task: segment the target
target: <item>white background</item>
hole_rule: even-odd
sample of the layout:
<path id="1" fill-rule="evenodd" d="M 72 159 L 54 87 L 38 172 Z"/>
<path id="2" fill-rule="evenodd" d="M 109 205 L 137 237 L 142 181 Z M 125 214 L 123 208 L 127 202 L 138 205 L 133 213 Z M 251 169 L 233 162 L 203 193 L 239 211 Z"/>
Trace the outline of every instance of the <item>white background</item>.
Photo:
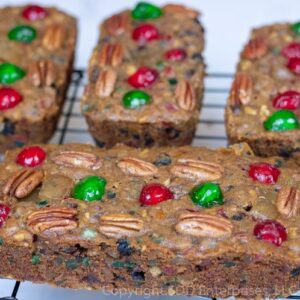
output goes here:
<path id="1" fill-rule="evenodd" d="M 205 58 L 209 72 L 233 72 L 238 58 L 238 54 L 242 46 L 246 42 L 251 28 L 265 24 L 285 21 L 294 22 L 300 20 L 300 0 L 254 0 L 250 1 L 240 0 L 175 0 L 171 2 L 183 3 L 202 11 L 202 21 L 206 29 L 206 43 Z M 45 5 L 55 5 L 77 17 L 79 24 L 79 38 L 77 47 L 76 66 L 80 68 L 85 68 L 93 47 L 96 43 L 98 32 L 98 25 L 104 18 L 117 11 L 133 6 L 137 2 L 133 0 L 41 0 L 36 2 Z M 74 291 L 52 288 L 46 285 L 34 285 L 27 283 L 21 285 L 18 300 L 69 300 L 116 300 L 116 297 L 104 295 L 98 292 Z M 14 282 L 9 280 L 0 280 L 0 298 L 5 295 L 10 295 Z M 206 118 L 223 119 L 223 110 L 216 111 L 202 110 Z M 0 6 L 24 4 L 31 0 L 0 0 Z M 212 127 L 202 125 L 201 132 L 211 135 Z M 166 3 L 161 0 L 151 1 L 158 4 Z M 139 299 L 142 297 L 123 297 L 125 299 Z M 218 135 L 223 129 L 223 124 L 218 127 Z M 152 299 L 167 299 L 172 297 L 156 297 Z M 225 101 L 224 95 L 220 95 L 220 101 Z M 194 299 L 182 297 L 176 297 L 178 299 Z M 227 79 L 226 87 L 231 83 Z M 213 101 L 219 101 L 215 95 Z M 84 126 L 77 122 L 78 126 Z"/>

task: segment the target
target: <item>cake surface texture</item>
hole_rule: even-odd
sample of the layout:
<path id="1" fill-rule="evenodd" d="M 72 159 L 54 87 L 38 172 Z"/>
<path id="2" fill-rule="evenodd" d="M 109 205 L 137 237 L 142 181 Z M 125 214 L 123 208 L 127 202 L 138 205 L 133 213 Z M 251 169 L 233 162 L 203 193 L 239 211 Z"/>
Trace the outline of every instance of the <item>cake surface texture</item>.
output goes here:
<path id="1" fill-rule="evenodd" d="M 54 145 L 37 145 L 9 151 L 0 165 L 0 276 L 76 289 L 102 289 L 116 293 L 134 293 L 146 295 L 204 295 L 215 297 L 235 296 L 253 298 L 288 296 L 300 288 L 299 192 L 300 176 L 299 170 L 288 167 L 282 158 L 260 158 L 246 154 L 241 146 L 216 150 L 186 146 L 175 148 L 156 148 L 140 150 L 121 145 L 106 150 L 87 145 L 69 144 L 60 146 Z"/>
<path id="2" fill-rule="evenodd" d="M 163 145 L 176 146 L 190 144 L 194 136 L 197 126 L 203 90 L 204 68 L 202 53 L 204 45 L 204 37 L 203 28 L 198 20 L 198 12 L 180 5 L 166 5 L 162 8 L 146 3 L 139 3 L 134 9 L 121 12 L 105 20 L 101 26 L 101 33 L 97 45 L 90 58 L 88 75 L 89 81 L 83 97 L 81 106 L 88 123 L 90 132 L 101 147 L 111 147 L 119 142 L 136 147 L 146 147 Z"/>

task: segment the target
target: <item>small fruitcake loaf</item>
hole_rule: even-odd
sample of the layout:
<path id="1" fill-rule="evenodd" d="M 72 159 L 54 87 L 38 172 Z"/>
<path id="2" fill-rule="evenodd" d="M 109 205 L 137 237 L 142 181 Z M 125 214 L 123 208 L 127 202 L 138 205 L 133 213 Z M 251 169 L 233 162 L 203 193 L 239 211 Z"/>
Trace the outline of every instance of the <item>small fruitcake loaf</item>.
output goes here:
<path id="1" fill-rule="evenodd" d="M 158 145 L 170 145 L 177 146 L 191 143 L 197 126 L 203 90 L 204 65 L 202 55 L 204 42 L 203 35 L 203 29 L 198 20 L 198 12 L 180 5 L 167 5 L 161 8 L 141 1 L 132 11 L 128 10 L 115 15 L 105 21 L 101 27 L 101 34 L 97 45 L 93 52 L 89 65 L 89 82 L 82 100 L 82 111 L 87 120 L 90 131 L 100 147 L 110 147 L 119 142 L 136 147 L 146 147 Z"/>
<path id="2" fill-rule="evenodd" d="M 91 289 L 101 289 L 116 293 L 136 293 L 140 295 L 206 295 L 212 297 L 226 297 L 232 295 L 249 299 L 290 295 L 300 288 L 300 189 L 300 173 L 298 168 L 288 168 L 283 158 L 260 158 L 248 155 L 236 155 L 247 150 L 239 146 L 228 149 L 212 150 L 188 146 L 168 148 L 137 149 L 119 145 L 107 150 L 79 144 L 59 145 L 36 145 L 8 151 L 0 167 L 0 277 L 4 277 L 50 284 L 61 287 Z"/>
<path id="3" fill-rule="evenodd" d="M 240 60 L 227 104 L 226 113 L 226 124 L 229 141 L 233 143 L 243 141 L 248 143 L 257 155 L 266 156 L 276 155 L 289 156 L 300 150 L 300 128 L 299 124 L 300 108 L 300 23 L 290 24 L 285 23 L 261 27 L 252 31 L 251 38 L 242 51 Z"/>
<path id="4" fill-rule="evenodd" d="M 46 142 L 50 139 L 56 127 L 57 122 L 63 103 L 70 78 L 76 39 L 76 22 L 74 18 L 54 8 L 45 8 L 34 5 L 23 7 L 7 7 L 0 9 L 0 153 L 9 148 L 19 147 L 25 144 Z"/>

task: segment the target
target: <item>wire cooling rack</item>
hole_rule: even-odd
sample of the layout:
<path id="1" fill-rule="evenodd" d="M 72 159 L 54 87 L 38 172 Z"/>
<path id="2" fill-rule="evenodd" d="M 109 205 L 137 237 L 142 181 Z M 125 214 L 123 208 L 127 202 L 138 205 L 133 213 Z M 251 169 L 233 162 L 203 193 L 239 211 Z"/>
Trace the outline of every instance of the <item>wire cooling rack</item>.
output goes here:
<path id="1" fill-rule="evenodd" d="M 204 146 L 212 148 L 226 146 L 227 142 L 224 124 L 224 114 L 225 100 L 228 94 L 233 75 L 228 73 L 220 73 L 217 72 L 208 74 L 205 80 L 205 91 L 203 105 L 195 138 L 193 142 L 194 146 Z M 63 113 L 60 118 L 57 131 L 50 142 L 61 144 L 72 142 L 89 143 L 94 144 L 93 138 L 89 135 L 87 125 L 84 118 L 80 112 L 80 101 L 86 81 L 86 74 L 84 70 L 75 70 L 72 75 L 72 79 L 67 98 L 63 109 Z M 9 281 L 9 285 L 2 287 L 0 278 L 0 300 L 16 300 L 39 299 L 43 297 L 44 300 L 56 298 L 59 299 L 64 298 L 70 298 L 75 299 L 74 292 L 66 290 L 62 291 L 57 297 L 53 291 L 54 289 L 46 285 L 39 285 L 28 283 L 24 283 Z M 79 296 L 76 290 L 77 299 L 85 300 L 89 299 L 105 299 L 100 291 L 95 298 L 95 294 L 90 294 L 93 292 L 84 292 Z M 288 297 L 288 299 L 300 299 L 300 293 L 297 294 Z M 196 297 L 198 299 L 209 300 L 209 298 Z M 39 293 L 41 297 L 33 298 Z M 49 291 L 49 297 L 46 296 Z M 140 297 L 135 299 L 142 299 Z"/>

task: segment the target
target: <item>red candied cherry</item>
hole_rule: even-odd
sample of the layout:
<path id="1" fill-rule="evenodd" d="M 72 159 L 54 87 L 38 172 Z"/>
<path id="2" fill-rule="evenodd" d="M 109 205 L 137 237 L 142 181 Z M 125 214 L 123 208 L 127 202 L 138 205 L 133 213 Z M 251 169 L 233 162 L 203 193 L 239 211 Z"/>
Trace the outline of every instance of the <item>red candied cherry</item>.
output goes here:
<path id="1" fill-rule="evenodd" d="M 46 153 L 41 147 L 37 146 L 30 146 L 25 148 L 18 154 L 18 155 L 16 159 L 16 163 L 25 167 L 34 167 L 39 165 L 43 162 L 46 157 Z"/>
<path id="2" fill-rule="evenodd" d="M 259 240 L 263 240 L 273 244 L 277 246 L 280 246 L 283 242 L 287 240 L 288 237 L 286 228 L 281 224 L 278 222 L 274 220 L 266 220 L 261 222 L 260 222 L 255 225 L 253 233 L 256 237 Z"/>
<path id="3" fill-rule="evenodd" d="M 275 184 L 277 181 L 280 174 L 280 170 L 277 168 L 267 163 L 254 163 L 256 164 L 251 164 L 248 173 L 249 177 L 250 177 L 255 181 L 266 184 Z"/>
<path id="4" fill-rule="evenodd" d="M 165 186 L 161 184 L 157 183 L 151 183 L 144 186 L 140 194 L 139 200 L 141 204 L 149 206 L 151 205 L 155 205 L 161 202 L 168 200 L 175 198 L 174 197 L 173 193 Z"/>
<path id="5" fill-rule="evenodd" d="M 133 40 L 134 40 L 142 44 L 145 44 L 152 41 L 157 40 L 161 37 L 160 36 L 158 29 L 153 25 L 151 24 L 142 24 L 134 29 L 132 36 Z"/>
<path id="6" fill-rule="evenodd" d="M 0 227 L 2 227 L 4 223 L 8 217 L 8 216 L 10 212 L 10 208 L 7 206 L 3 204 L 0 204 Z"/>
<path id="7" fill-rule="evenodd" d="M 176 48 L 174 49 L 168 50 L 165 54 L 166 59 L 170 61 L 182 61 L 186 59 L 187 55 L 186 51 L 184 49 L 180 48 Z"/>
<path id="8" fill-rule="evenodd" d="M 288 69 L 292 72 L 297 75 L 300 75 L 300 58 L 294 57 L 296 58 L 291 58 L 288 63 L 287 66 Z"/>
<path id="9" fill-rule="evenodd" d="M 278 94 L 272 101 L 273 105 L 274 108 L 281 109 L 295 110 L 299 108 L 300 104 L 300 93 L 295 91 L 290 90 L 283 93 Z"/>
<path id="10" fill-rule="evenodd" d="M 4 87 L 0 88 L 0 111 L 6 110 L 14 107 L 19 103 L 22 101 L 22 95 L 14 89 L 9 87 Z"/>
<path id="11" fill-rule="evenodd" d="M 128 82 L 132 87 L 137 88 L 145 88 L 149 87 L 154 84 L 157 79 L 159 75 L 159 73 L 154 69 L 147 67 L 141 67 L 133 74 L 128 78 Z"/>
<path id="12" fill-rule="evenodd" d="M 34 21 L 43 19 L 48 16 L 48 12 L 42 7 L 37 5 L 29 5 L 23 10 L 22 15 L 25 19 L 26 19 L 30 21 Z"/>
<path id="13" fill-rule="evenodd" d="M 300 43 L 294 42 L 289 44 L 282 49 L 282 54 L 286 57 L 290 59 L 293 58 L 300 58 Z"/>

